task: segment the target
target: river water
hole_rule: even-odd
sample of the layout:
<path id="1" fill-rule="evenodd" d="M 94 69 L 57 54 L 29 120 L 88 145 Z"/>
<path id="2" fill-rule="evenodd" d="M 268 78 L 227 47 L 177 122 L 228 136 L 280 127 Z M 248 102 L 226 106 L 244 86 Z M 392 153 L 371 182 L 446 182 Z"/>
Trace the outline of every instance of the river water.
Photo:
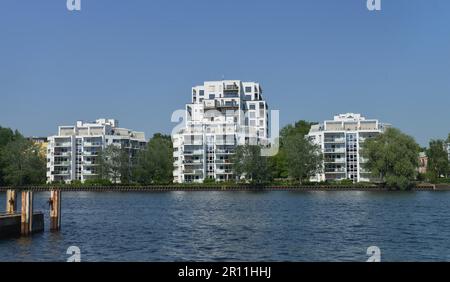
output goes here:
<path id="1" fill-rule="evenodd" d="M 21 238 L 0 240 L 0 261 L 65 261 L 70 257 L 66 252 L 70 246 L 76 246 L 80 249 L 82 261 L 366 261 L 369 257 L 366 253 L 368 246 L 379 246 L 382 261 L 450 261 L 450 192 L 318 192 L 232 192 L 115 192 L 105 193 L 77 192 L 64 192 L 62 204 L 62 231 L 55 233 L 48 232 L 49 222 L 47 200 L 50 193 L 35 193 L 35 209 L 46 213 L 46 231 L 28 238 Z M 4 210 L 5 194 L 0 194 L 0 207 Z"/>

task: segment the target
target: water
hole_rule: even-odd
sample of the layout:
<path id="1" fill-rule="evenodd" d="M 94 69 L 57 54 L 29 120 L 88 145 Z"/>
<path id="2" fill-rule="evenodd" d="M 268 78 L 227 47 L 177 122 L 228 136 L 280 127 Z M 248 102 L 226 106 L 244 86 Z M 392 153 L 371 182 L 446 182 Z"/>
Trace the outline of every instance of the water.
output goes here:
<path id="1" fill-rule="evenodd" d="M 65 253 L 68 247 L 73 245 L 81 248 L 81 261 L 363 261 L 367 260 L 366 249 L 373 245 L 381 248 L 381 261 L 450 261 L 450 192 L 276 192 L 225 192 L 97 193 L 63 193 L 62 231 L 58 233 L 48 232 L 48 207 L 46 203 L 50 193 L 39 193 L 35 195 L 35 209 L 46 213 L 46 232 L 27 238 L 0 240 L 0 261 L 65 261 L 70 256 Z M 0 194 L 0 207 L 4 208 L 5 194 Z"/>

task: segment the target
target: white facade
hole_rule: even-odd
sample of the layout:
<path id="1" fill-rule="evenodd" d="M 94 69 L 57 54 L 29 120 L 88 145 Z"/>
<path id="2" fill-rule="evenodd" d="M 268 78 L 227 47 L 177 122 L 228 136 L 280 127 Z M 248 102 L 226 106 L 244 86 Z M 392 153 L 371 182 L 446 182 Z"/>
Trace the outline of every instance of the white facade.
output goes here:
<path id="1" fill-rule="evenodd" d="M 360 149 L 363 142 L 367 139 L 375 136 L 383 132 L 390 125 L 381 123 L 375 119 L 366 119 L 359 114 L 349 113 L 334 116 L 334 120 L 326 120 L 324 123 L 312 126 L 308 136 L 312 142 L 320 146 L 324 157 L 323 168 L 323 172 L 310 179 L 317 182 L 349 179 L 355 182 L 366 181 L 370 181 L 370 172 L 364 169 L 365 160 L 360 155 Z"/>
<path id="2" fill-rule="evenodd" d="M 97 169 L 98 165 L 98 153 L 109 145 L 115 145 L 128 150 L 131 158 L 135 156 L 138 150 L 143 149 L 146 143 L 144 132 L 138 132 L 123 128 L 118 128 L 118 121 L 113 119 L 99 119 L 94 122 L 87 122 L 77 121 L 76 125 L 70 126 L 59 126 L 58 131 L 58 135 L 49 137 L 49 142 L 47 152 L 47 182 L 62 181 L 68 183 L 73 180 L 78 180 L 83 182 L 88 179 L 98 177 Z"/>
<path id="3" fill-rule="evenodd" d="M 238 80 L 225 80 L 223 81 L 207 81 L 202 85 L 193 87 L 191 94 L 191 103 L 186 104 L 186 115 L 184 128 L 172 136 L 174 148 L 174 182 L 180 183 L 187 182 L 201 182 L 205 179 L 209 178 L 221 181 L 234 179 L 232 168 L 231 158 L 237 145 L 250 144 L 267 145 L 269 133 L 268 128 L 268 106 L 262 95 L 262 90 L 259 84 L 254 82 L 242 82 Z"/>
<path id="4" fill-rule="evenodd" d="M 450 160 L 450 143 L 447 143 L 447 147 L 448 157 L 449 162 Z"/>

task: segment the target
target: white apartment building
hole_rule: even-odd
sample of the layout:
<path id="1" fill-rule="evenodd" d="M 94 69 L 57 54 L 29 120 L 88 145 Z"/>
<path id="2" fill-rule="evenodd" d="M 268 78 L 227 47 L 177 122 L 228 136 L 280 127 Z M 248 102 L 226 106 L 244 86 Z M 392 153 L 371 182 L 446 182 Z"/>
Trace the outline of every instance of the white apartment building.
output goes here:
<path id="1" fill-rule="evenodd" d="M 447 147 L 448 157 L 449 162 L 450 160 L 450 143 L 447 143 Z"/>
<path id="2" fill-rule="evenodd" d="M 182 129 L 172 136 L 174 149 L 174 182 L 180 183 L 187 182 L 201 182 L 207 178 L 221 181 L 234 179 L 232 168 L 231 158 L 237 145 L 250 144 L 268 145 L 268 106 L 262 95 L 262 89 L 258 82 L 244 82 L 237 80 L 224 80 L 222 81 L 208 81 L 203 84 L 192 88 L 191 97 L 191 103 L 186 104 L 186 109 L 185 125 Z"/>
<path id="3" fill-rule="evenodd" d="M 381 123 L 375 119 L 367 119 L 359 114 L 349 113 L 334 116 L 334 120 L 326 120 L 321 124 L 313 125 L 310 130 L 308 136 L 312 142 L 319 145 L 322 151 L 324 159 L 323 164 L 323 172 L 311 178 L 311 180 L 316 182 L 349 179 L 355 182 L 366 181 L 371 181 L 370 172 L 364 169 L 365 160 L 360 155 L 360 149 L 363 142 L 367 139 L 375 136 L 383 132 L 390 125 Z"/>
<path id="4" fill-rule="evenodd" d="M 98 157 L 99 152 L 110 145 L 115 145 L 128 150 L 131 159 L 137 154 L 137 151 L 144 148 L 146 144 L 145 135 L 143 132 L 139 132 L 119 127 L 117 120 L 111 119 L 98 119 L 94 122 L 89 122 L 77 121 L 75 125 L 69 126 L 59 126 L 58 131 L 58 135 L 52 136 L 48 138 L 47 161 L 47 182 L 62 181 L 68 183 L 75 179 L 83 182 L 88 179 L 98 177 L 97 167 L 99 162 Z"/>

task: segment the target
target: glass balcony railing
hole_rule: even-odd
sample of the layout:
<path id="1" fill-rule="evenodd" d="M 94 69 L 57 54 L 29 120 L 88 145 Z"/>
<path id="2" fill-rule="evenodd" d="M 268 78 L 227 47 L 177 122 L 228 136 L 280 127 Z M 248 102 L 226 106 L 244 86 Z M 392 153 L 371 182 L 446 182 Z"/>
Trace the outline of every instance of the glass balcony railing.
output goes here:
<path id="1" fill-rule="evenodd" d="M 58 142 L 53 145 L 56 147 L 71 147 L 71 142 Z"/>
<path id="2" fill-rule="evenodd" d="M 335 149 L 329 148 L 327 148 L 323 151 L 326 153 L 345 153 L 345 148 L 333 148 Z"/>

